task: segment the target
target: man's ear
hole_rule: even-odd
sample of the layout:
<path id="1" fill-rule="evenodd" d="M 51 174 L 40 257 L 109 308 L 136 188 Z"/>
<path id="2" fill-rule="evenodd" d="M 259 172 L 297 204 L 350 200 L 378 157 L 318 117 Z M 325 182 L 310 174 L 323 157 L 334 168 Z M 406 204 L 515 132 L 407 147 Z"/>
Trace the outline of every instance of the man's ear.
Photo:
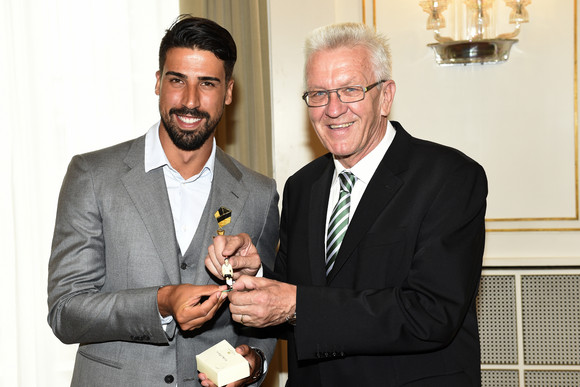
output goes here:
<path id="1" fill-rule="evenodd" d="M 160 95 L 161 77 L 161 72 L 158 70 L 156 73 L 156 78 L 155 93 L 156 95 Z"/>
<path id="2" fill-rule="evenodd" d="M 230 105 L 233 100 L 233 92 L 234 80 L 232 79 L 230 79 L 227 84 L 226 87 L 225 105 Z"/>
<path id="3" fill-rule="evenodd" d="M 396 90 L 396 86 L 394 80 L 389 80 L 384 82 L 381 88 L 381 94 L 382 99 L 381 108 L 381 116 L 387 117 L 390 113 Z"/>

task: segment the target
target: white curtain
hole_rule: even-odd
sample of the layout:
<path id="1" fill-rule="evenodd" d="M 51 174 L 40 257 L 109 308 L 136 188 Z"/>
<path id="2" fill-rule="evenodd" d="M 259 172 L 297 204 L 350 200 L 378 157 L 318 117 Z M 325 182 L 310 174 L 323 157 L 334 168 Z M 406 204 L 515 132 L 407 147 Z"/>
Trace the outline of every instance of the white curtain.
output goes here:
<path id="1" fill-rule="evenodd" d="M 0 335 L 0 386 L 64 386 L 70 383 L 76 345 L 64 345 L 54 337 L 46 321 L 47 310 L 46 297 L 47 270 L 58 192 L 70 158 L 75 154 L 105 147 L 143 134 L 158 118 L 157 97 L 154 93 L 155 73 L 158 67 L 158 47 L 165 30 L 179 14 L 178 0 L 112 0 L 90 1 L 56 0 L 1 0 L 0 6 L 0 130 L 2 143 L 0 153 L 0 288 L 3 299 Z"/>

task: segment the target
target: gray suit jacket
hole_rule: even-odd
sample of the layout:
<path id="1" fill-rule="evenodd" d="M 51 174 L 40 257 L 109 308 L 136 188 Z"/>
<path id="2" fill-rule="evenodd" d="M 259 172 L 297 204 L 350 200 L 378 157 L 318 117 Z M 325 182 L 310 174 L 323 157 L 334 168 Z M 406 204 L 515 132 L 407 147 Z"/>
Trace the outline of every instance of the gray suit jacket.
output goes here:
<path id="1" fill-rule="evenodd" d="M 186 283 L 201 284 L 224 283 L 213 278 L 205 268 L 204 259 L 218 227 L 213 214 L 222 205 L 232 210 L 232 221 L 226 228 L 227 234 L 248 233 L 259 250 L 264 264 L 272 267 L 278 239 L 278 196 L 274 181 L 244 167 L 218 148 L 211 191 L 196 233 L 188 250 L 183 255 L 179 252 L 162 168 L 144 173 L 144 136 L 106 149 L 73 157 L 61 188 L 49 267 L 48 290 L 49 323 L 57 337 L 64 343 L 80 343 L 76 359 L 72 385 L 87 386 L 123 386 L 198 385 L 195 355 L 226 338 L 234 347 L 243 343 L 260 348 L 271 358 L 276 340 L 259 338 L 256 332 L 232 322 L 227 304 L 223 306 L 213 320 L 193 332 L 181 332 L 174 322 L 163 331 L 157 306 L 157 289 L 163 285 Z"/>

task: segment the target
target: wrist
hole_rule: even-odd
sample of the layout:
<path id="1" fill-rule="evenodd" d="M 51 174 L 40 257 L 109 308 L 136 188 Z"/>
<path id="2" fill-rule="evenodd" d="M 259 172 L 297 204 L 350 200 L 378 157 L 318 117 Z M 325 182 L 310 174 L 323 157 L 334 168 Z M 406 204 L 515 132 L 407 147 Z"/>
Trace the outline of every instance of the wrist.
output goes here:
<path id="1" fill-rule="evenodd" d="M 291 325 L 294 326 L 296 326 L 297 316 L 295 311 L 292 315 L 290 315 L 286 316 L 286 322 Z"/>
<path id="2" fill-rule="evenodd" d="M 157 303 L 159 314 L 164 318 L 172 315 L 172 311 L 170 305 L 169 298 L 174 286 L 168 285 L 170 286 L 162 286 L 158 289 L 157 294 Z"/>
<path id="3" fill-rule="evenodd" d="M 252 373 L 250 376 L 252 383 L 258 380 L 263 376 L 264 372 L 265 372 L 264 367 L 266 363 L 266 359 L 264 353 L 258 348 L 254 347 L 250 347 L 257 355 L 257 360 L 255 364 L 254 363 L 254 368 Z"/>

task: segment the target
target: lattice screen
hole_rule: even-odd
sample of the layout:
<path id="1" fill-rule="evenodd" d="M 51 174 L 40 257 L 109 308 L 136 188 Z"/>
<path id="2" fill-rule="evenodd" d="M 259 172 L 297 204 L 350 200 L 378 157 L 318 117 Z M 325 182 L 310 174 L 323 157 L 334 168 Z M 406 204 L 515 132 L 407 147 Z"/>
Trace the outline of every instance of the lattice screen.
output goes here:
<path id="1" fill-rule="evenodd" d="M 480 333 L 482 368 L 482 387 L 546 387 L 550 386 L 565 387 L 580 387 L 580 270 L 564 270 L 560 269 L 536 271 L 523 269 L 510 271 L 485 269 L 482 277 L 477 305 Z"/>

